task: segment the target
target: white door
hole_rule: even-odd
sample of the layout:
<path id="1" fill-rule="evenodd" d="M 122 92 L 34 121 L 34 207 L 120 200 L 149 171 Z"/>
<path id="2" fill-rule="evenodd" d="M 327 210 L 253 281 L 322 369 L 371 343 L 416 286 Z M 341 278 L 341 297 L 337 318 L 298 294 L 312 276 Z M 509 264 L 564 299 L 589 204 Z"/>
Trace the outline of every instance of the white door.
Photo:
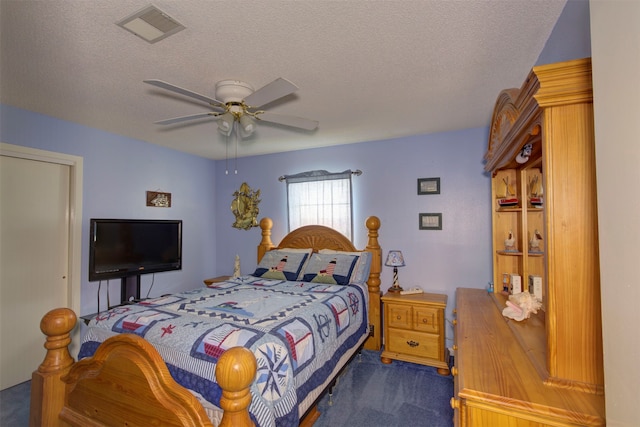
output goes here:
<path id="1" fill-rule="evenodd" d="M 32 373 L 42 361 L 45 353 L 44 338 L 39 326 L 43 314 L 56 307 L 73 307 L 70 280 L 70 239 L 72 235 L 70 228 L 70 206 L 72 194 L 72 167 L 67 164 L 1 155 L 0 161 L 0 390 L 30 379 Z"/>

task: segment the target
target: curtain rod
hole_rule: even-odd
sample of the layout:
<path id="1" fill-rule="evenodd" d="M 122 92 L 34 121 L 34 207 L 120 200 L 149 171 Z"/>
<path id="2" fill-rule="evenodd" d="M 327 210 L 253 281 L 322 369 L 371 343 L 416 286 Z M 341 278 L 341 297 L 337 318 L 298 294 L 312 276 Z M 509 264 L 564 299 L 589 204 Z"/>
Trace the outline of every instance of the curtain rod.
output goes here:
<path id="1" fill-rule="evenodd" d="M 360 170 L 358 169 L 354 171 L 351 171 L 351 174 L 354 175 L 358 176 L 362 175 L 363 172 Z M 288 176 L 287 175 L 283 175 L 278 178 L 279 181 L 282 182 L 286 180 Z"/>

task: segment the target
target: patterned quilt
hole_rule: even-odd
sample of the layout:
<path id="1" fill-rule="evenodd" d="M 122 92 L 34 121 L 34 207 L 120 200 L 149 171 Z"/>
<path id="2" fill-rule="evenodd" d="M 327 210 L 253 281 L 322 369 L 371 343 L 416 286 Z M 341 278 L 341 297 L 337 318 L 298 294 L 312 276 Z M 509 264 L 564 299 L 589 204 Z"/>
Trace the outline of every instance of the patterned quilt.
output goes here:
<path id="1" fill-rule="evenodd" d="M 91 356 L 101 342 L 118 333 L 134 333 L 151 342 L 165 361 L 174 379 L 218 407 L 221 391 L 214 378 L 215 364 L 225 350 L 235 346 L 243 346 L 252 350 L 258 362 L 257 378 L 251 388 L 252 402 L 249 409 L 255 423 L 261 427 L 282 426 L 297 426 L 299 421 L 299 406 L 310 393 L 319 393 L 318 389 L 336 369 L 346 353 L 350 352 L 363 341 L 368 332 L 367 320 L 368 294 L 364 287 L 353 285 L 346 286 L 264 279 L 251 276 L 241 277 L 194 290 L 144 301 L 138 304 L 120 306 L 99 314 L 91 323 L 83 338 L 79 358 Z"/>

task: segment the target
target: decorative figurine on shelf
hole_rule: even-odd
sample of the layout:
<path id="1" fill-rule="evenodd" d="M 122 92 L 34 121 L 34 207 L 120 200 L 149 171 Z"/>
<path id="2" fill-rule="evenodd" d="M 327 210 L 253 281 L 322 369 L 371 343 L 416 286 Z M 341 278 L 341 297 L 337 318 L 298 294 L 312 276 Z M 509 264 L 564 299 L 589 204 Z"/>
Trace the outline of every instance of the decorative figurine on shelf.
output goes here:
<path id="1" fill-rule="evenodd" d="M 542 207 L 543 203 L 543 189 L 540 177 L 538 175 L 534 175 L 531 179 L 529 183 L 530 201 L 532 207 L 537 208 Z"/>
<path id="2" fill-rule="evenodd" d="M 502 278 L 502 289 L 501 293 L 506 296 L 510 295 L 509 294 L 510 286 L 510 275 L 507 273 L 503 273 Z"/>
<path id="3" fill-rule="evenodd" d="M 237 220 L 231 225 L 235 228 L 249 230 L 250 228 L 258 226 L 257 217 L 259 212 L 258 205 L 260 201 L 260 190 L 253 191 L 246 182 L 243 182 L 238 190 L 233 193 L 234 199 L 231 204 L 231 209 Z"/>
<path id="4" fill-rule="evenodd" d="M 533 296 L 529 292 L 525 291 L 515 295 L 510 295 L 506 304 L 508 306 L 504 308 L 502 314 L 506 317 L 513 319 L 517 321 L 521 321 L 530 317 L 531 313 L 537 313 L 537 310 L 541 308 L 542 304 Z"/>
<path id="5" fill-rule="evenodd" d="M 542 251 L 540 247 L 541 242 L 542 240 L 542 236 L 537 229 L 536 229 L 533 234 L 531 240 L 530 238 L 529 247 L 529 252 L 534 253 L 541 253 Z"/>
<path id="6" fill-rule="evenodd" d="M 512 230 L 510 230 L 507 237 L 504 242 L 505 247 L 505 251 L 516 251 L 515 240 Z"/>
<path id="7" fill-rule="evenodd" d="M 496 191 L 496 195 L 499 207 L 506 208 L 515 207 L 519 204 L 519 200 L 515 193 L 514 187 L 509 181 L 509 177 L 505 176 L 502 180 L 502 182 L 497 185 Z"/>
<path id="8" fill-rule="evenodd" d="M 240 267 L 240 259 L 239 255 L 237 255 L 235 256 L 234 267 L 233 278 L 237 278 L 241 276 Z"/>

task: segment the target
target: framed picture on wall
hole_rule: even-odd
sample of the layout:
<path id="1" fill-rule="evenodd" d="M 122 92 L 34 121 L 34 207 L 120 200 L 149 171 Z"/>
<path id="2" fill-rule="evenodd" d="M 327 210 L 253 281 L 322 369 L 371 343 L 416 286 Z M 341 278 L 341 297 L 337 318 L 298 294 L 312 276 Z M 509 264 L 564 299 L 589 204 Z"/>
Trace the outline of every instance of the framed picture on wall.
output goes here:
<path id="1" fill-rule="evenodd" d="M 442 213 L 419 213 L 419 230 L 442 230 Z"/>
<path id="2" fill-rule="evenodd" d="M 417 194 L 419 195 L 436 194 L 440 194 L 440 177 L 435 177 L 433 178 L 421 178 L 417 180 Z"/>

